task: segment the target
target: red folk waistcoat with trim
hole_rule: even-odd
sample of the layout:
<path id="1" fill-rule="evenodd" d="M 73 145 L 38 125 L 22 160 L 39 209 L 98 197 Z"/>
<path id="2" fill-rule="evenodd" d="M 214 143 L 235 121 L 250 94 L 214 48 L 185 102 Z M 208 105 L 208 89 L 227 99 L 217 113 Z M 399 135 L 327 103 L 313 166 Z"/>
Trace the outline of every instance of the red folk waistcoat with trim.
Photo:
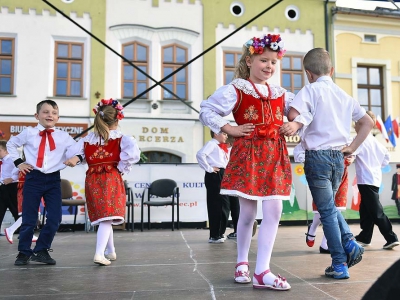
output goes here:
<path id="1" fill-rule="evenodd" d="M 275 99 L 265 98 L 257 98 L 247 94 L 235 87 L 238 96 L 236 104 L 232 112 L 236 123 L 240 125 L 251 123 L 257 127 L 250 136 L 243 137 L 246 139 L 251 139 L 255 137 L 259 139 L 284 139 L 284 137 L 279 134 L 279 128 L 283 123 L 283 111 L 284 95 L 281 96 Z M 271 92 L 269 92 L 270 96 Z"/>

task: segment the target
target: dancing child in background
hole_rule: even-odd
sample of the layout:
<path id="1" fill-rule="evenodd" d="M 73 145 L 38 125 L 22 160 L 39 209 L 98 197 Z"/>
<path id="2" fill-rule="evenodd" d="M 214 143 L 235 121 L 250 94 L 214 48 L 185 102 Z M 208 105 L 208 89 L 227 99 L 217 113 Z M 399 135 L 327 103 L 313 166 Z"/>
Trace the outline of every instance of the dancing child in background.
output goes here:
<path id="1" fill-rule="evenodd" d="M 114 242 L 112 225 L 118 225 L 124 223 L 126 196 L 122 175 L 129 173 L 133 165 L 140 160 L 140 151 L 135 139 L 132 136 L 124 135 L 118 128 L 119 121 L 123 119 L 123 107 L 118 101 L 111 99 L 102 99 L 93 110 L 96 115 L 94 122 L 94 131 L 84 137 L 71 149 L 71 153 L 77 152 L 83 154 L 88 165 L 85 181 L 85 193 L 89 218 L 93 226 L 98 225 L 97 236 L 96 249 L 93 261 L 96 264 L 103 266 L 110 265 L 117 257 Z"/>

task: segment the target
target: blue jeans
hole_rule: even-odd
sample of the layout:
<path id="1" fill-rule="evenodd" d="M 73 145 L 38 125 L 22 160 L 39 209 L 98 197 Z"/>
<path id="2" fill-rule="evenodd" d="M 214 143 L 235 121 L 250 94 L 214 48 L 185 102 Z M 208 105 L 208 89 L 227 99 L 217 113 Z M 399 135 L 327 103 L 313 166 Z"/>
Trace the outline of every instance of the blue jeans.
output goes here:
<path id="1" fill-rule="evenodd" d="M 45 174 L 37 170 L 33 170 L 27 174 L 23 188 L 22 221 L 20 231 L 18 249 L 18 251 L 26 255 L 32 255 L 32 252 L 36 253 L 42 250 L 49 249 L 51 248 L 51 244 L 62 220 L 61 182 L 60 176 L 60 172 Z M 45 202 L 47 215 L 46 222 L 41 231 L 33 251 L 31 250 L 32 238 L 34 233 L 34 229 L 37 223 L 38 217 L 38 210 L 42 196 Z"/>
<path id="2" fill-rule="evenodd" d="M 353 236 L 347 223 L 340 212 L 336 209 L 334 199 L 336 193 L 341 181 L 344 169 L 344 159 L 343 155 L 340 151 L 332 150 L 307 150 L 305 153 L 305 163 L 304 168 L 307 181 L 314 201 L 320 214 L 320 218 L 331 255 L 333 264 L 341 264 L 347 262 L 347 255 L 343 248 Z"/>

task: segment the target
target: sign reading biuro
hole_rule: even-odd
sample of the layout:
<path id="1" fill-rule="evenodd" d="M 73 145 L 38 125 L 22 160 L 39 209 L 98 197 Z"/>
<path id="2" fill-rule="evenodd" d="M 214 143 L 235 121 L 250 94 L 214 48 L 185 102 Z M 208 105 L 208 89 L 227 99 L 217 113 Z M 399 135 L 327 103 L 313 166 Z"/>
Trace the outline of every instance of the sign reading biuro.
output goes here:
<path id="1" fill-rule="evenodd" d="M 9 140 L 11 136 L 17 135 L 21 132 L 27 127 L 33 127 L 37 126 L 38 122 L 0 122 L 0 139 Z M 88 124 L 84 123 L 57 123 L 56 128 L 60 130 L 64 131 L 68 133 L 73 137 L 81 133 L 88 128 Z"/>

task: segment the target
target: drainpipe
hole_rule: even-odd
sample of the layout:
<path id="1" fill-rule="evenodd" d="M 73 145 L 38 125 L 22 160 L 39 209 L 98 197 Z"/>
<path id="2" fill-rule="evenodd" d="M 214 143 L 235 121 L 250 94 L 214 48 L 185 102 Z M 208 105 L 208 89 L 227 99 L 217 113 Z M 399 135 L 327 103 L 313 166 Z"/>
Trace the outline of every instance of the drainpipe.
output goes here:
<path id="1" fill-rule="evenodd" d="M 325 42 L 326 46 L 325 46 L 327 51 L 329 52 L 329 47 L 328 26 L 328 21 L 329 17 L 328 12 L 328 4 L 329 0 L 325 0 L 325 5 L 324 9 L 325 11 Z"/>

